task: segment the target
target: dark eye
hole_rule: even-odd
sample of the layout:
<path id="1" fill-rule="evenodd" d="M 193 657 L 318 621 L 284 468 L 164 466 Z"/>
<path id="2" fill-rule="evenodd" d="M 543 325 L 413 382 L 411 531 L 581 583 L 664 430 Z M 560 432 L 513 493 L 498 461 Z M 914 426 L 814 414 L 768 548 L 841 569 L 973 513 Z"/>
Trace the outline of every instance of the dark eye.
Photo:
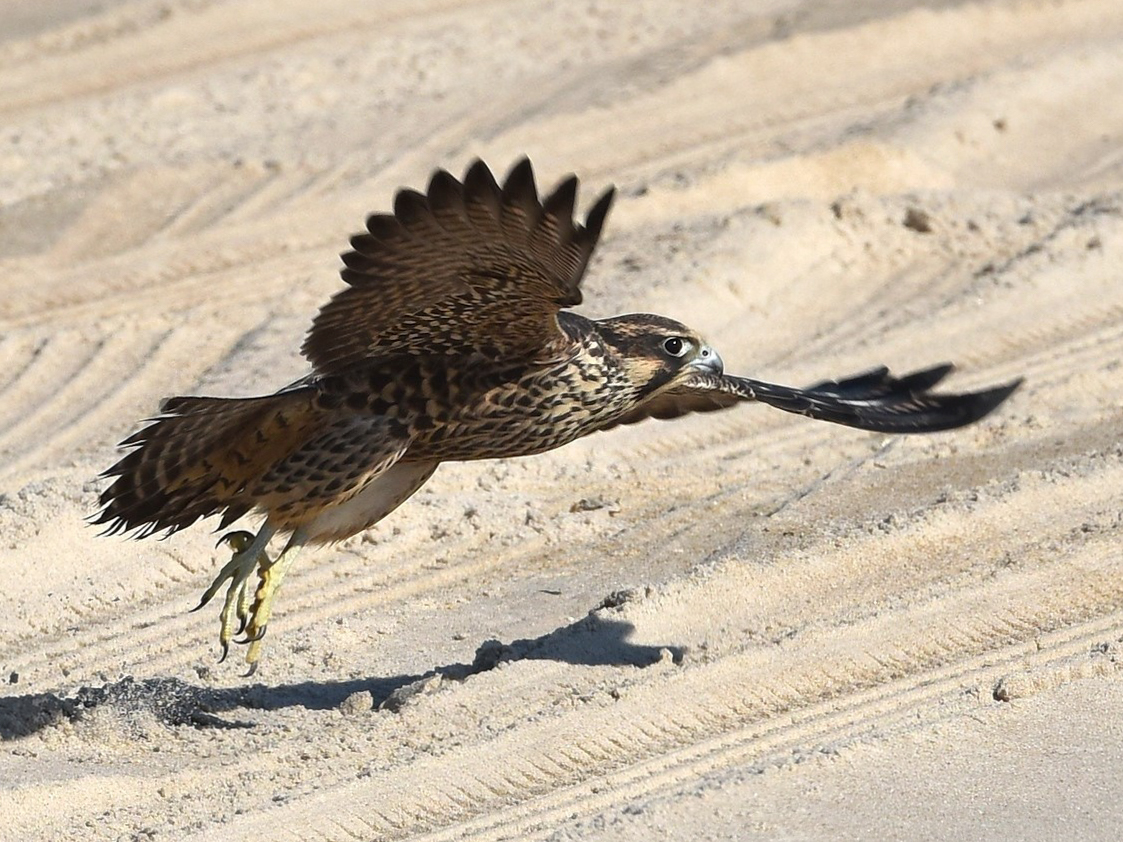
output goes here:
<path id="1" fill-rule="evenodd" d="M 681 337 L 669 337 L 662 344 L 663 349 L 672 357 L 680 357 L 684 355 L 691 346 L 690 342 Z"/>

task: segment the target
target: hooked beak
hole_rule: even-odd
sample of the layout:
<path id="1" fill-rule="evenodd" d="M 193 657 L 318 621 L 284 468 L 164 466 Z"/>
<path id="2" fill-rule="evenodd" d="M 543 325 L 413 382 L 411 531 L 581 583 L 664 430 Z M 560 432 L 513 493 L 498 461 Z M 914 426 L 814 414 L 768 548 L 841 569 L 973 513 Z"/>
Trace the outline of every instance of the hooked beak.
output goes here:
<path id="1" fill-rule="evenodd" d="M 723 360 L 714 348 L 708 345 L 704 345 L 699 352 L 698 356 L 690 363 L 691 366 L 704 372 L 717 375 L 723 374 L 724 368 Z"/>

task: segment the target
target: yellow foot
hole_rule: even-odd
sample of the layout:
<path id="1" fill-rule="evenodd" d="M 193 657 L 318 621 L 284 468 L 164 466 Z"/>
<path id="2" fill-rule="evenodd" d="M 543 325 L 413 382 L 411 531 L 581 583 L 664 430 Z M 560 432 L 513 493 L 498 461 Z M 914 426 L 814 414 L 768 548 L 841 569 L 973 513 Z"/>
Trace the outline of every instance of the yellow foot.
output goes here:
<path id="1" fill-rule="evenodd" d="M 259 582 L 254 595 L 254 600 L 248 611 L 249 620 L 245 627 L 245 639 L 236 642 L 249 644 L 245 660 L 250 666 L 249 674 L 253 674 L 260 656 L 262 642 L 272 613 L 273 603 L 285 575 L 298 555 L 300 547 L 300 540 L 295 534 L 279 557 L 272 561 L 264 560 L 259 567 Z"/>
<path id="2" fill-rule="evenodd" d="M 220 616 L 221 620 L 219 640 L 222 651 L 220 663 L 228 656 L 230 640 L 247 626 L 251 607 L 248 581 L 255 568 L 264 568 L 272 563 L 264 550 L 274 530 L 264 525 L 256 537 L 247 532 L 232 532 L 220 539 L 219 544 L 226 543 L 234 552 L 233 557 L 221 570 L 212 583 L 203 594 L 199 604 L 194 610 L 199 610 L 211 600 L 226 581 L 230 581 Z"/>

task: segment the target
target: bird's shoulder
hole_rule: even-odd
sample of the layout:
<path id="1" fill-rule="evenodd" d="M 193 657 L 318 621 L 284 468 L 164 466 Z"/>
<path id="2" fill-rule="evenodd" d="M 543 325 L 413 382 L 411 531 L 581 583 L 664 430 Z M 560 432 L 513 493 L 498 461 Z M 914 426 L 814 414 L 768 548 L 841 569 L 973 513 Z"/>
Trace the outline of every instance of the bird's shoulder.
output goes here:
<path id="1" fill-rule="evenodd" d="M 581 339 L 567 337 L 564 342 L 554 342 L 549 355 L 541 360 L 526 359 L 498 360 L 482 354 L 452 355 L 402 355 L 369 361 L 336 374 L 317 377 L 313 382 L 318 406 L 329 410 L 354 411 L 398 418 L 408 423 L 424 418 L 440 421 L 482 396 L 503 390 L 527 389 L 537 381 L 547 382 L 581 353 Z"/>

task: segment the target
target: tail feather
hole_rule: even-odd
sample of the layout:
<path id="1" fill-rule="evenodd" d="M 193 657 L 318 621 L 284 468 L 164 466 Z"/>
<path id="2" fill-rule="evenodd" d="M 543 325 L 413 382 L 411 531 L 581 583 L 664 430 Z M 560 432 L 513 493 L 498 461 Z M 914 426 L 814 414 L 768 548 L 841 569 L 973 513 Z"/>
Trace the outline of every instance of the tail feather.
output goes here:
<path id="1" fill-rule="evenodd" d="M 241 399 L 178 397 L 163 402 L 160 415 L 120 444 L 132 450 L 101 475 L 115 479 L 99 498 L 102 508 L 91 522 L 106 525 L 106 535 L 132 531 L 140 538 L 159 532 L 173 533 L 205 517 L 222 513 L 224 526 L 249 512 L 253 505 L 244 496 L 246 485 L 301 445 L 314 428 L 312 391 L 305 388 L 263 397 Z"/>

